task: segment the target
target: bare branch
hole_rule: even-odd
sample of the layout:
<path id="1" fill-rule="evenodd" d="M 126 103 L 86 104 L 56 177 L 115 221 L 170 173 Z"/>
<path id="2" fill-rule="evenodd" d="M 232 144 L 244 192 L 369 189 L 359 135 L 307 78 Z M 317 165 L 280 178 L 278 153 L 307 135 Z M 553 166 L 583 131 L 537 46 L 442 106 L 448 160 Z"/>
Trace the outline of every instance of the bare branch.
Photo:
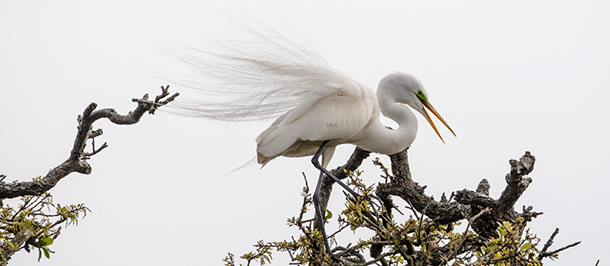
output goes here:
<path id="1" fill-rule="evenodd" d="M 161 100 L 166 97 L 169 96 L 169 85 L 166 86 L 161 86 L 162 92 L 163 93 L 157 96 L 156 96 L 154 101 L 149 101 L 148 98 L 148 94 L 144 95 L 145 96 L 141 99 L 137 99 L 137 98 L 132 99 L 133 102 L 137 102 L 148 106 L 148 112 L 153 115 L 158 108 L 171 102 L 177 97 L 179 96 L 179 93 L 175 93 L 175 94 L 162 101 Z"/>
<path id="2" fill-rule="evenodd" d="M 559 232 L 559 228 L 556 228 L 555 230 L 545 244 L 543 248 L 540 252 L 539 255 L 539 259 L 541 260 L 545 258 L 545 257 L 549 257 L 560 252 L 572 247 L 579 245 L 581 241 L 576 242 L 563 247 L 553 251 L 547 252 L 548 248 L 553 244 L 554 239 L 558 234 Z"/>
<path id="3" fill-rule="evenodd" d="M 553 244 L 553 241 L 556 236 L 559 232 L 559 228 L 556 228 L 555 230 L 545 244 L 543 248 L 540 253 L 541 254 L 542 254 L 546 253 L 547 249 Z"/>
<path id="4" fill-rule="evenodd" d="M 491 209 L 488 207 L 469 219 L 468 218 L 468 223 L 464 232 L 461 236 L 461 238 L 459 243 L 455 249 L 453 254 L 452 255 L 447 261 L 457 257 L 459 251 L 468 235 L 468 231 L 470 227 L 475 221 L 477 219 L 482 216 L 490 213 Z"/>
<path id="5" fill-rule="evenodd" d="M 390 156 L 392 167 L 393 178 L 391 178 L 391 182 L 383 184 L 378 184 L 376 193 L 379 198 L 385 198 L 390 195 L 397 196 L 410 203 L 417 211 L 421 212 L 433 220 L 440 223 L 446 224 L 466 218 L 464 217 L 465 211 L 463 205 L 456 202 L 444 203 L 435 200 L 424 193 L 425 187 L 420 186 L 412 180 L 408 163 L 407 148 L 404 151 Z"/>
<path id="6" fill-rule="evenodd" d="M 533 180 L 525 175 L 529 174 L 533 169 L 536 158 L 528 151 L 526 151 L 519 161 L 514 160 L 510 160 L 511 170 L 506 176 L 507 185 L 505 189 L 498 200 L 497 212 L 509 215 L 509 217 L 503 217 L 508 220 L 516 218 L 516 214 L 513 210 L 516 202 L 527 188 L 532 181 Z"/>
<path id="7" fill-rule="evenodd" d="M 72 150 L 68 159 L 48 172 L 42 179 L 36 181 L 5 183 L 0 183 L 0 199 L 11 198 L 28 195 L 41 195 L 55 186 L 63 178 L 73 172 L 77 172 L 83 174 L 90 174 L 92 170 L 86 159 L 98 153 L 108 146 L 105 144 L 89 153 L 84 152 L 87 140 L 99 136 L 103 133 L 100 129 L 93 131 L 92 128 L 93 123 L 99 119 L 106 118 L 112 122 L 119 125 L 125 125 L 134 124 L 138 122 L 145 112 L 153 110 L 174 100 L 178 96 L 178 92 L 162 102 L 161 100 L 168 95 L 168 86 L 162 88 L 162 94 L 156 98 L 154 102 L 148 101 L 148 97 L 146 94 L 141 100 L 137 100 L 138 104 L 137 107 L 126 115 L 120 115 L 113 109 L 102 109 L 96 111 L 97 105 L 96 103 L 89 104 L 82 114 L 78 116 L 78 129 Z"/>
<path id="8" fill-rule="evenodd" d="M 461 204 L 474 205 L 485 207 L 495 208 L 497 204 L 497 201 L 485 194 L 465 189 L 459 191 L 457 190 L 455 200 Z"/>
<path id="9" fill-rule="evenodd" d="M 546 257 L 551 256 L 567 249 L 578 245 L 582 242 L 580 241 L 576 241 L 578 242 L 573 243 L 558 249 L 553 251 L 541 254 L 541 259 Z"/>
<path id="10" fill-rule="evenodd" d="M 474 223 L 472 227 L 476 232 L 484 237 L 490 238 L 496 235 L 495 229 L 498 222 L 509 221 L 513 221 L 519 217 L 523 217 L 526 223 L 543 212 L 533 212 L 531 206 L 523 209 L 523 213 L 519 214 L 514 209 L 514 205 L 533 180 L 527 176 L 534 168 L 535 158 L 530 152 L 526 151 L 519 161 L 513 160 L 509 161 L 511 168 L 510 172 L 505 177 L 507 184 L 505 189 L 497 200 L 487 196 L 490 186 L 487 180 L 483 179 L 479 184 L 476 192 L 465 189 L 456 192 L 455 200 L 462 204 L 468 205 L 469 211 L 469 215 L 473 215 L 479 212 L 483 208 L 489 207 L 493 210 L 489 217 L 485 219 L 480 219 Z"/>

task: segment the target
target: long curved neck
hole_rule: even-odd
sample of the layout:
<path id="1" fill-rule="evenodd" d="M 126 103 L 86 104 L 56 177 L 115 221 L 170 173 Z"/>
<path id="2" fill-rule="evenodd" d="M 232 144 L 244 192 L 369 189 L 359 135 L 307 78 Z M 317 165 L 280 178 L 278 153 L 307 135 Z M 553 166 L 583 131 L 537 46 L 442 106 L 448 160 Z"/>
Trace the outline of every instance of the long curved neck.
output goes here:
<path id="1" fill-rule="evenodd" d="M 395 130 L 390 130 L 384 126 L 385 133 L 395 147 L 396 152 L 399 152 L 405 149 L 411 145 L 415 139 L 418 128 L 418 122 L 416 117 L 409 107 L 405 105 L 398 104 L 394 98 L 383 93 L 378 93 L 378 98 L 380 110 L 383 115 L 393 120 L 398 124 L 399 128 Z"/>
<path id="2" fill-rule="evenodd" d="M 355 144 L 364 149 L 369 151 L 391 155 L 399 152 L 410 146 L 416 137 L 418 125 L 417 119 L 409 107 L 397 103 L 395 98 L 385 93 L 384 88 L 379 88 L 377 95 L 379 109 L 383 115 L 395 121 L 400 127 L 394 130 L 388 128 L 382 124 L 377 113 L 372 117 L 371 122 L 367 127 L 367 132 L 362 135 L 366 137 Z"/>

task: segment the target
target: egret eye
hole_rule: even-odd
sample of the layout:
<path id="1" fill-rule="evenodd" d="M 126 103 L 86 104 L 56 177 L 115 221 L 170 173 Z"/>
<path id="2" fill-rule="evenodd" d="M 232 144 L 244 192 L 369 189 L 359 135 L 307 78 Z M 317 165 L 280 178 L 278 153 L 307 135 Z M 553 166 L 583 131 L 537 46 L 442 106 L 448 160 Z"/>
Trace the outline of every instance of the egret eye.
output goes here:
<path id="1" fill-rule="evenodd" d="M 426 102 L 428 101 L 426 96 L 423 92 L 422 90 L 418 90 L 416 94 L 416 95 L 421 101 Z"/>

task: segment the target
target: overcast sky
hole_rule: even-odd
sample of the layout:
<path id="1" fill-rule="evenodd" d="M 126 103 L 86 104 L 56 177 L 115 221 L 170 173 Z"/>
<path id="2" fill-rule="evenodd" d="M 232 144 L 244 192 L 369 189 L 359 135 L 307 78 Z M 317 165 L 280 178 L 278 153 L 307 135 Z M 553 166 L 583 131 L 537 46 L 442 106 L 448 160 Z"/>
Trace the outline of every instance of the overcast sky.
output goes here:
<path id="1" fill-rule="evenodd" d="M 602 1 L 454 1 L 237 1 L 231 5 L 215 3 L 220 9 L 237 14 L 250 13 L 269 25 L 297 32 L 323 55 L 330 65 L 375 89 L 380 78 L 394 71 L 410 72 L 420 79 L 428 91 L 431 102 L 456 132 L 457 139 L 441 128 L 446 144 L 442 143 L 420 116 L 420 133 L 408 153 L 414 180 L 428 186 L 427 193 L 438 199 L 442 193 L 474 188 L 483 177 L 491 183 L 491 196 L 497 198 L 504 187 L 509 159 L 517 159 L 529 150 L 537 157 L 532 183 L 515 207 L 530 205 L 545 213 L 530 223 L 531 230 L 545 241 L 557 226 L 560 230 L 554 249 L 582 239 L 582 245 L 562 253 L 559 260 L 546 265 L 594 265 L 597 259 L 608 265 L 608 194 L 610 167 L 609 115 L 610 85 L 610 3 Z M 227 177 L 222 176 L 255 156 L 255 138 L 270 122 L 228 124 L 185 118 L 162 112 L 144 118 L 136 126 L 117 126 L 103 120 L 94 125 L 105 130 L 97 142 L 108 142 L 109 147 L 89 161 L 93 168 L 92 175 L 70 174 L 51 191 L 59 204 L 84 203 L 93 211 L 76 227 L 68 227 L 51 247 L 55 252 L 50 260 L 43 259 L 38 265 L 221 265 L 227 251 L 240 255 L 250 251 L 257 240 L 283 240 L 298 232 L 285 226 L 286 219 L 298 214 L 302 198 L 303 172 L 315 183 L 316 172 L 307 159 L 277 159 L 261 170 L 252 165 Z M 135 107 L 130 98 L 159 92 L 159 86 L 191 74 L 189 68 L 166 53 L 169 46 L 204 47 L 201 36 L 208 31 L 231 32 L 221 21 L 214 21 L 212 4 L 204 1 L 171 1 L 0 1 L 0 126 L 0 172 L 8 176 L 7 180 L 26 180 L 45 174 L 68 157 L 76 132 L 76 118 L 90 102 L 125 113 Z M 331 163 L 332 168 L 346 161 L 354 146 L 339 147 Z M 33 265 L 38 255 L 21 252 L 13 257 L 12 265 Z M 378 172 L 369 160 L 364 162 L 365 181 L 370 184 L 380 181 Z M 343 198 L 336 192 L 328 208 L 338 214 L 343 206 Z M 170 82 L 171 88 L 188 99 L 190 91 Z M 288 256 L 277 253 L 274 265 L 287 265 Z"/>

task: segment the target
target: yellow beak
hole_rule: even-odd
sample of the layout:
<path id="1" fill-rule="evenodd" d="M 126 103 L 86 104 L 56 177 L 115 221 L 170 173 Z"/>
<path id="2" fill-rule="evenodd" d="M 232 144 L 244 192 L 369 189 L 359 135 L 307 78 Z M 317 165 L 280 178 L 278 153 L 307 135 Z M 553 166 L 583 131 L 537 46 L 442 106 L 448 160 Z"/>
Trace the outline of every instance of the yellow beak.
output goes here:
<path id="1" fill-rule="evenodd" d="M 433 128 L 441 140 L 445 143 L 437 128 L 426 111 L 426 108 L 436 116 L 451 132 L 455 137 L 456 135 L 454 132 L 447 123 L 433 107 L 429 102 L 423 100 L 421 101 L 425 108 L 422 109 L 425 117 L 430 124 Z"/>

